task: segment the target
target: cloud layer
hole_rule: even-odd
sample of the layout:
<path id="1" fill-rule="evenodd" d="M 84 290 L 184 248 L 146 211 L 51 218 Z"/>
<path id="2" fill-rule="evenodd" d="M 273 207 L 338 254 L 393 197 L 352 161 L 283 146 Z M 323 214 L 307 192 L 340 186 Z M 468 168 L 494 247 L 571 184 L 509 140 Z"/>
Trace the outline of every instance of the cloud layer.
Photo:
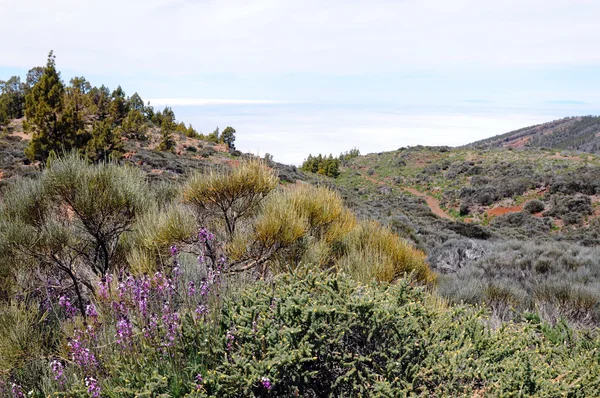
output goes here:
<path id="1" fill-rule="evenodd" d="M 162 75 L 180 75 L 206 73 L 263 74 L 295 72 L 329 74 L 395 73 L 404 70 L 436 69 L 442 66 L 473 65 L 514 66 L 587 65 L 600 63 L 600 31 L 597 27 L 600 3 L 593 0 L 514 0 L 492 1 L 470 0 L 312 0 L 292 1 L 270 0 L 97 0 L 83 2 L 76 0 L 0 0 L 3 22 L 0 26 L 2 65 L 26 67 L 40 63 L 49 49 L 54 49 L 65 67 L 85 73 L 133 75 L 141 72 Z"/>

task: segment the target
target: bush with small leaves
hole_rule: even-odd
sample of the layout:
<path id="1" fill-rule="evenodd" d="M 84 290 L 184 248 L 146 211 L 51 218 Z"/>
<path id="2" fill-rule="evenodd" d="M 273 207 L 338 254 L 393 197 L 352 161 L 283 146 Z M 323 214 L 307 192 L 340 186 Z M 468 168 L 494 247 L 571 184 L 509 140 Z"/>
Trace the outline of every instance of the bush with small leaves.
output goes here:
<path id="1" fill-rule="evenodd" d="M 544 203 L 542 201 L 538 200 L 531 200 L 524 205 L 524 210 L 529 213 L 532 214 L 539 213 L 543 211 L 544 211 L 545 207 Z"/>

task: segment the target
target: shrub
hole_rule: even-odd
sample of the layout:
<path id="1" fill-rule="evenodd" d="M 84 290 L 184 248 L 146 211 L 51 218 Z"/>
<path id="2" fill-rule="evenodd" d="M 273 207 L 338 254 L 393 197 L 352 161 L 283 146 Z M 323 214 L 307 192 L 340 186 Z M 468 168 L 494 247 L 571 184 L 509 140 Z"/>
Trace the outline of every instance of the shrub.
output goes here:
<path id="1" fill-rule="evenodd" d="M 464 302 L 474 304 L 485 303 L 497 312 L 498 317 L 503 320 L 515 319 L 519 313 L 539 311 L 545 320 L 553 322 L 562 317 L 575 324 L 592 325 L 600 321 L 600 290 L 597 282 L 600 277 L 600 252 L 595 248 L 588 248 L 565 242 L 535 242 L 506 241 L 501 243 L 487 242 L 479 242 L 467 252 L 464 248 L 460 267 L 445 266 L 453 257 L 451 251 L 439 249 L 430 258 L 433 268 L 450 273 L 438 281 L 439 293 L 455 302 Z M 456 242 L 450 241 L 447 246 L 458 246 Z"/>
<path id="2" fill-rule="evenodd" d="M 64 158 L 52 161 L 38 180 L 24 182 L 11 188 L 6 194 L 0 221 L 0 240 L 5 250 L 1 253 L 4 261 L 22 261 L 22 265 L 38 266 L 50 274 L 60 273 L 71 280 L 78 297 L 78 305 L 83 306 L 83 283 L 90 291 L 92 276 L 102 277 L 124 263 L 120 250 L 121 236 L 129 230 L 139 214 L 146 210 L 149 192 L 141 171 L 109 163 L 92 166 L 78 155 L 71 155 Z"/>
<path id="3" fill-rule="evenodd" d="M 232 170 L 220 169 L 212 169 L 206 174 L 196 173 L 191 176 L 185 185 L 183 193 L 185 201 L 194 207 L 198 216 L 203 218 L 219 216 L 224 221 L 229 240 L 233 237 L 238 222 L 253 215 L 264 198 L 269 193 L 276 187 L 278 181 L 274 172 L 268 168 L 259 160 L 252 159 L 242 162 Z"/>
<path id="4" fill-rule="evenodd" d="M 530 396 L 567 395 L 595 396 L 600 389 L 600 368 L 596 359 L 600 341 L 596 335 L 578 337 L 564 322 L 552 327 L 531 315 L 529 323 L 509 326 L 493 331 L 486 327 L 481 313 L 461 306 L 450 308 L 404 279 L 393 285 L 381 284 L 364 286 L 343 275 L 302 271 L 294 275 L 286 274 L 271 283 L 261 282 L 247 286 L 236 295 L 227 298 L 221 306 L 211 307 L 212 316 L 191 314 L 187 298 L 178 308 L 179 320 L 172 329 L 176 334 L 164 355 L 159 345 L 170 329 L 152 329 L 148 335 L 127 333 L 128 328 L 115 329 L 119 315 L 109 311 L 100 315 L 110 328 L 98 330 L 100 340 L 89 346 L 108 372 L 98 375 L 96 384 L 105 396 L 222 396 L 390 396 L 405 395 L 442 396 L 474 396 L 484 391 L 493 396 L 515 395 Z M 68 395 L 86 391 L 82 381 L 91 371 L 74 363 L 67 366 L 76 373 L 62 389 Z M 182 294 L 185 286 L 177 282 L 175 292 L 161 292 L 152 284 L 148 310 L 160 302 L 161 295 Z M 126 284 L 120 288 L 127 306 L 135 291 Z M 100 342 L 112 339 L 116 331 L 119 342 L 107 345 Z M 129 314 L 135 332 L 137 312 Z M 166 314 L 158 305 L 157 314 Z M 52 381 L 55 391 L 62 388 Z"/>
<path id="5" fill-rule="evenodd" d="M 366 282 L 374 280 L 387 282 L 391 282 L 408 274 L 413 274 L 416 280 L 427 283 L 431 282 L 435 279 L 425 260 L 425 254 L 408 244 L 391 231 L 375 222 L 362 222 L 345 238 L 344 243 L 347 248 L 344 254 L 337 263 L 341 270 L 350 274 L 357 280 Z"/>
<path id="6" fill-rule="evenodd" d="M 328 268 L 333 266 L 366 283 L 376 280 L 389 282 L 408 273 L 414 273 L 415 278 L 421 282 L 430 282 L 434 279 L 426 263 L 424 254 L 399 237 L 390 230 L 377 223 L 369 222 L 358 223 L 354 215 L 345 207 L 342 199 L 337 193 L 326 188 L 302 184 L 281 190 L 271 195 L 253 224 L 254 233 L 248 235 L 249 242 L 243 244 L 253 248 L 255 258 L 268 255 L 268 262 L 274 270 L 286 270 L 301 263 L 309 264 L 317 268 Z"/>
<path id="7" fill-rule="evenodd" d="M 524 205 L 524 211 L 529 212 L 527 213 L 533 214 L 538 213 L 544 211 L 545 207 L 544 203 L 542 201 L 538 200 L 531 200 Z"/>

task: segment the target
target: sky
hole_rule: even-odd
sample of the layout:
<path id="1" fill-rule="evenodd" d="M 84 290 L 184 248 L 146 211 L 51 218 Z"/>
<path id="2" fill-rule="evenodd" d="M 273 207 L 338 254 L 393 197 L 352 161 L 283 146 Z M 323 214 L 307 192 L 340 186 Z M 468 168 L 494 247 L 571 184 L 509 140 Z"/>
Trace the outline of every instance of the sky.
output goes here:
<path id="1" fill-rule="evenodd" d="M 244 151 L 272 154 L 277 161 L 299 164 L 308 153 L 338 153 L 358 146 L 362 153 L 391 150 L 410 145 L 459 145 L 515 129 L 567 116 L 600 113 L 600 31 L 597 27 L 600 2 L 593 0 L 300 0 L 86 0 L 0 0 L 1 19 L 0 32 L 0 79 L 16 74 L 23 76 L 30 67 L 44 64 L 49 50 L 53 49 L 64 79 L 84 75 L 93 85 L 122 86 L 129 95 L 136 92 L 157 107 L 172 106 L 178 118 L 206 133 L 230 125 L 237 129 L 237 147 Z"/>

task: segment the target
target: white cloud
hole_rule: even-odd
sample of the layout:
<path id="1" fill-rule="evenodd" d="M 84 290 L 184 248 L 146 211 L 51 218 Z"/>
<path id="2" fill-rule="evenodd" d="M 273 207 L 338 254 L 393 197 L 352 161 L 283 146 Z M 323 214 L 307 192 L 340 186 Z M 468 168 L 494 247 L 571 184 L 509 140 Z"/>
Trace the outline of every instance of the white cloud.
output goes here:
<path id="1" fill-rule="evenodd" d="M 77 0 L 0 0 L 2 15 L 0 51 L 2 65 L 27 67 L 43 63 L 48 49 L 55 49 L 61 67 L 86 73 L 132 75 L 137 74 L 177 75 L 220 72 L 241 74 L 302 72 L 341 74 L 364 73 L 387 73 L 405 70 L 474 64 L 491 65 L 567 65 L 596 64 L 600 62 L 600 31 L 597 27 L 597 17 L 600 13 L 600 2 L 592 0 L 508 0 L 498 1 L 476 0 L 328 0 L 283 1 L 279 0 L 95 0 L 82 2 Z"/>

